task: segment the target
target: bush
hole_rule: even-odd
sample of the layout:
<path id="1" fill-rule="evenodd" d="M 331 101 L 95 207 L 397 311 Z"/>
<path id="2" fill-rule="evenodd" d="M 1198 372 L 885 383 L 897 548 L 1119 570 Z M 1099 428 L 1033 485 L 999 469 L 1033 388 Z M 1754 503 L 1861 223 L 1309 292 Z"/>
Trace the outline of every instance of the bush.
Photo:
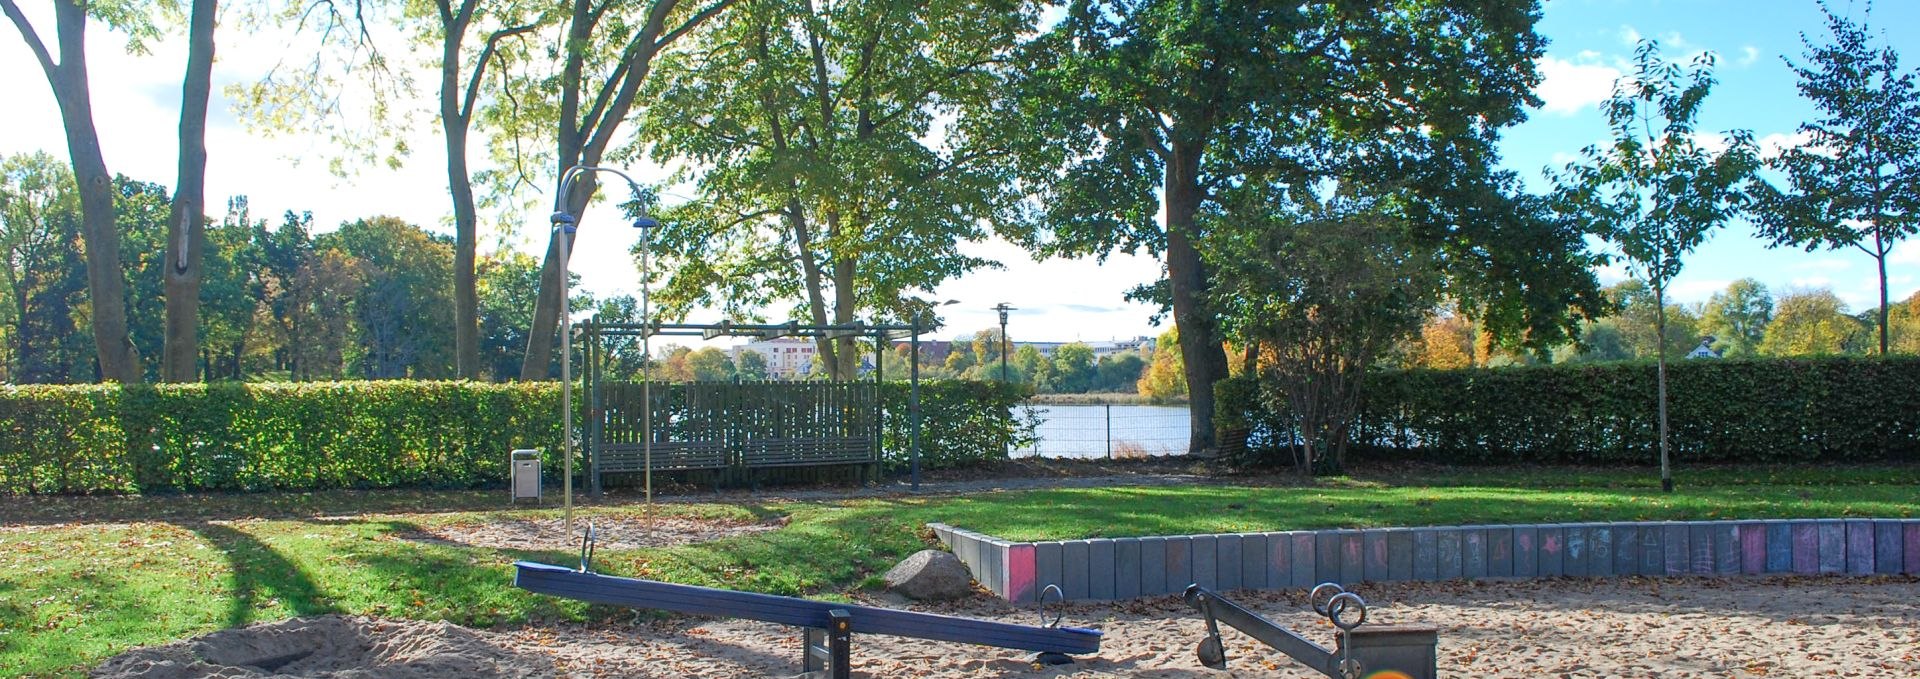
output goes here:
<path id="1" fill-rule="evenodd" d="M 1549 462 L 1603 464 L 1650 464 L 1657 459 L 1655 368 L 1650 362 L 1594 365 L 1560 365 L 1490 369 L 1383 371 L 1368 373 L 1353 442 L 1361 453 L 1444 462 Z M 1697 462 L 1862 461 L 1920 457 L 1920 358 L 1835 358 L 1690 361 L 1669 364 L 1669 417 L 1674 460 Z M 1272 464 L 1286 461 L 1284 402 L 1272 398 L 1270 389 L 1242 376 L 1219 384 L 1216 424 L 1223 432 L 1247 431 L 1242 461 Z"/>
<path id="2" fill-rule="evenodd" d="M 922 415 L 921 462 L 923 469 L 951 468 L 1005 458 L 1008 448 L 1028 445 L 1033 440 L 1036 423 L 1027 418 L 1017 417 L 1013 409 L 1032 394 L 1025 385 L 992 381 L 938 380 L 922 382 L 920 395 Z M 883 385 L 881 397 L 885 402 L 884 444 L 885 462 L 890 469 L 901 469 L 910 465 L 911 443 L 910 385 L 903 382 L 888 382 Z"/>
<path id="3" fill-rule="evenodd" d="M 551 384 L 383 381 L 255 384 L 6 387 L 0 394 L 0 492 L 11 494 L 394 487 L 399 486 L 457 487 L 505 481 L 508 449 L 542 446 L 558 439 L 557 388 Z"/>
<path id="4" fill-rule="evenodd" d="M 469 487 L 504 484 L 508 474 L 507 451 L 518 447 L 543 449 L 543 470 L 557 479 L 560 467 L 559 387 L 553 382 L 497 384 L 468 382 L 363 381 L 272 384 L 25 386 L 0 387 L 0 494 L 167 492 L 173 491 L 422 487 Z M 953 381 L 923 383 L 923 467 L 954 466 L 1002 456 L 1009 437 L 1017 445 L 1032 432 L 1013 417 L 1012 408 L 1026 393 L 1017 385 Z M 909 449 L 907 384 L 885 384 L 887 462 L 904 466 Z M 586 397 L 577 393 L 576 405 L 584 408 Z"/>

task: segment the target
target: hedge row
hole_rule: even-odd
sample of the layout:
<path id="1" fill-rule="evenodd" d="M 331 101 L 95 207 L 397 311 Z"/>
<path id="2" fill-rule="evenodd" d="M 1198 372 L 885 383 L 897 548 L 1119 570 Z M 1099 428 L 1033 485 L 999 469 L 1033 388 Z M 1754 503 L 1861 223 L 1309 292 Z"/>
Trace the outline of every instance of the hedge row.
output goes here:
<path id="1" fill-rule="evenodd" d="M 421 487 L 467 487 L 504 483 L 508 472 L 506 451 L 517 447 L 546 450 L 545 470 L 559 470 L 559 389 L 555 383 L 494 384 L 467 382 L 370 381 L 321 383 L 103 386 L 11 386 L 0 388 L 0 495 L 51 493 L 118 493 L 167 491 Z M 1022 394 L 1003 386 L 957 383 L 923 383 L 923 450 L 927 467 L 953 466 L 1002 455 L 1004 437 L 1020 435 L 1011 410 Z M 889 463 L 904 464 L 907 448 L 906 387 L 886 388 Z"/>
<path id="2" fill-rule="evenodd" d="M 1387 371 L 1368 374 L 1353 444 L 1360 453 L 1448 462 L 1654 463 L 1657 459 L 1656 367 L 1651 363 L 1597 365 L 1559 365 L 1492 369 Z M 1920 358 L 1839 358 L 1684 361 L 1668 366 L 1670 444 L 1675 461 L 1729 462 L 1852 461 L 1920 458 Z M 1226 432 L 1246 432 L 1246 455 L 1256 461 L 1284 461 L 1284 400 L 1273 398 L 1271 387 L 1240 377 L 1220 384 L 1218 425 Z"/>

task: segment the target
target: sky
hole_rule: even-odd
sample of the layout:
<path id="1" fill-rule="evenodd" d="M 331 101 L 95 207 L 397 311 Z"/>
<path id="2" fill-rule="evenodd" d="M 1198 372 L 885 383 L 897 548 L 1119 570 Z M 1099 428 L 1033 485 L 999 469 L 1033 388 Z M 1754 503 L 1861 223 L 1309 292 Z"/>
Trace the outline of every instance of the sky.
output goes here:
<path id="1" fill-rule="evenodd" d="M 1540 62 L 1542 108 L 1505 133 L 1501 146 L 1504 166 L 1519 173 L 1536 192 L 1547 187 L 1542 168 L 1564 166 L 1583 147 L 1605 140 L 1606 127 L 1597 105 L 1606 98 L 1640 37 L 1659 39 L 1669 59 L 1710 51 L 1719 57 L 1719 83 L 1700 114 L 1702 131 L 1749 130 L 1766 145 L 1792 143 L 1796 127 L 1816 112 L 1798 94 L 1783 55 L 1801 61 L 1800 32 L 1824 41 L 1825 27 L 1813 0 L 1547 0 L 1538 30 L 1551 41 Z M 452 233 L 442 146 L 428 113 L 435 105 L 430 86 L 421 90 L 420 121 L 407 136 L 413 154 L 398 168 L 364 167 L 343 178 L 328 172 L 329 142 L 323 135 L 299 132 L 270 138 L 249 132 L 221 91 L 226 85 L 253 82 L 288 54 L 288 36 L 231 29 L 239 23 L 224 16 L 218 41 L 208 138 L 207 200 L 213 206 L 234 195 L 248 195 L 254 216 L 274 219 L 285 210 L 311 211 L 320 230 L 372 215 L 393 215 L 442 233 Z M 1158 334 L 1152 307 L 1123 300 L 1126 290 L 1159 277 L 1158 261 L 1119 253 L 1100 261 L 1053 259 L 1037 262 L 1017 246 L 994 240 L 965 245 L 966 252 L 1001 264 L 942 284 L 929 299 L 956 303 L 941 307 L 946 337 L 995 326 L 994 304 L 1011 303 L 1010 336 L 1036 341 L 1106 340 Z M 176 176 L 176 131 L 185 42 L 174 32 L 142 54 L 129 54 L 123 37 L 97 26 L 88 32 L 96 120 L 109 171 L 171 186 Z M 1857 312 L 1876 305 L 1874 261 L 1859 250 L 1805 252 L 1794 248 L 1773 249 L 1752 235 L 1751 224 L 1735 223 L 1719 231 L 1688 259 L 1672 290 L 1676 302 L 1698 303 L 1742 276 L 1759 279 L 1775 292 L 1829 286 Z M 65 160 L 64 137 L 53 95 L 32 56 L 10 24 L 0 27 L 0 91 L 8 94 L 0 137 L 0 155 L 43 150 Z M 601 200 L 585 214 L 572 265 L 587 289 L 599 295 L 638 293 L 638 277 L 629 251 L 637 235 Z M 1905 57 L 1907 70 L 1920 61 L 1920 1 L 1883 0 L 1873 12 L 1873 27 Z M 538 254 L 545 245 L 547 208 L 537 208 L 509 220 L 519 226 L 482 235 L 482 241 Z M 1920 290 L 1920 242 L 1902 243 L 1888 264 L 1894 300 Z M 52 39 L 51 3 L 31 0 L 25 9 L 47 41 Z M 664 179 L 664 169 L 643 164 L 627 168 L 644 182 Z M 1864 4 L 1831 0 L 1836 10 L 1858 17 Z M 1616 266 L 1598 272 L 1605 284 L 1622 280 L 1625 271 Z M 688 322 L 718 322 L 718 311 L 695 312 Z M 475 141 L 471 157 L 485 157 L 484 141 Z"/>

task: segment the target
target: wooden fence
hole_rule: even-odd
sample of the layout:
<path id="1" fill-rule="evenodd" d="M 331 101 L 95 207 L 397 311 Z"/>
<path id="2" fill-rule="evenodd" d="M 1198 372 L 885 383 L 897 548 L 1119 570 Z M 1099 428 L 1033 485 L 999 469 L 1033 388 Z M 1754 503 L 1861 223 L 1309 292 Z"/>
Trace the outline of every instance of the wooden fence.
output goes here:
<path id="1" fill-rule="evenodd" d="M 764 476 L 824 481 L 821 468 L 838 473 L 852 472 L 863 481 L 873 477 L 881 460 L 880 405 L 874 382 L 765 382 L 671 383 L 602 382 L 594 385 L 588 449 L 594 490 L 602 486 L 602 475 L 645 472 L 649 463 L 647 413 L 651 413 L 651 467 L 654 472 L 685 472 L 689 480 L 715 483 L 755 482 Z"/>

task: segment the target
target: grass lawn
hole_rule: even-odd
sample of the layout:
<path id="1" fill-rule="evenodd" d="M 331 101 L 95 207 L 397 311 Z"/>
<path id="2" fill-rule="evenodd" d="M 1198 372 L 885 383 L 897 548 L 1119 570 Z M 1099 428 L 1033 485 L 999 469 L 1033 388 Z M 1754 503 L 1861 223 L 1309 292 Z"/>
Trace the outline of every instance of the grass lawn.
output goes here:
<path id="1" fill-rule="evenodd" d="M 247 623 L 327 611 L 449 621 L 479 626 L 559 619 L 610 619 L 634 613 L 527 594 L 510 587 L 510 564 L 516 558 L 567 564 L 578 557 L 570 552 L 524 552 L 430 544 L 403 538 L 437 522 L 469 522 L 493 516 L 553 516 L 556 510 L 473 511 L 499 505 L 500 491 L 453 492 L 396 491 L 135 498 L 10 499 L 0 511 L 0 676 L 71 676 L 120 651 Z M 677 582 L 835 599 L 867 586 L 899 558 L 925 545 L 921 524 L 941 521 L 1013 539 L 1031 539 L 1339 527 L 1539 521 L 1875 516 L 1920 517 L 1920 467 L 1861 467 L 1811 471 L 1747 467 L 1683 473 L 1676 494 L 1658 493 L 1656 475 L 1644 471 L 1395 469 L 1302 485 L 1082 489 L 759 505 L 663 505 L 663 511 L 740 518 L 788 515 L 791 522 L 783 529 L 687 547 L 601 552 L 595 569 Z M 585 508 L 583 516 L 641 511 L 630 505 Z"/>

